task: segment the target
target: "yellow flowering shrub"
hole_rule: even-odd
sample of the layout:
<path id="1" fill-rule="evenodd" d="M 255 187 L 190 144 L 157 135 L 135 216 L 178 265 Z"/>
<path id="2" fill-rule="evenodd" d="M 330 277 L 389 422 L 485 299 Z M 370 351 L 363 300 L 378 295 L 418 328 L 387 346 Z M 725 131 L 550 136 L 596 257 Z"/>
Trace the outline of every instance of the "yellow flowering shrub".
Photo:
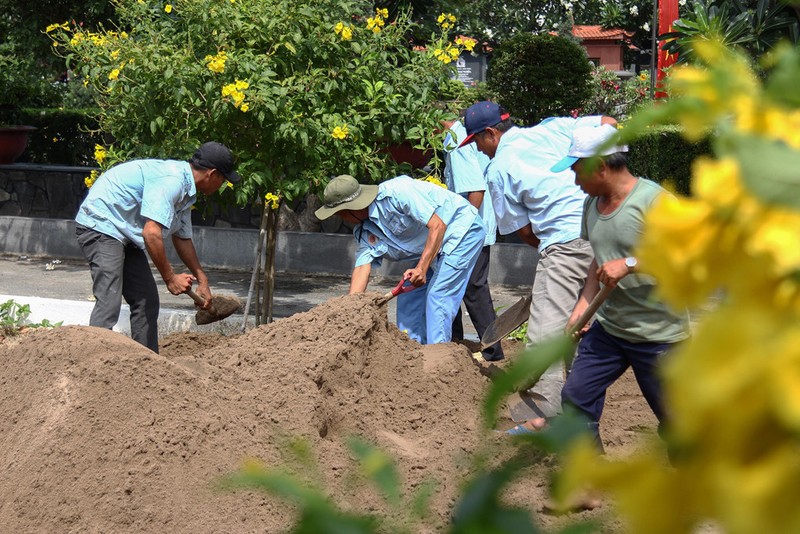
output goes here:
<path id="1" fill-rule="evenodd" d="M 666 438 L 672 465 L 668 466 L 657 448 L 620 461 L 600 458 L 585 444 L 574 448 L 567 457 L 558 488 L 562 497 L 588 484 L 609 493 L 633 533 L 692 533 L 708 523 L 727 533 L 800 532 L 800 460 L 800 213 L 800 148 L 797 125 L 800 102 L 795 95 L 800 73 L 800 52 L 779 48 L 763 62 L 767 76 L 763 83 L 747 59 L 715 43 L 696 44 L 703 61 L 700 65 L 674 68 L 670 78 L 671 99 L 634 117 L 621 133 L 623 140 L 632 138 L 652 123 L 678 123 L 690 138 L 713 135 L 716 158 L 697 160 L 692 173 L 692 197 L 662 197 L 646 217 L 644 235 L 637 252 L 642 270 L 656 275 L 661 295 L 675 308 L 706 304 L 711 295 L 720 295 L 718 303 L 699 321 L 692 338 L 668 357 L 663 374 L 671 423 Z"/>
<path id="2" fill-rule="evenodd" d="M 94 94 L 100 108 L 101 130 L 115 139 L 120 157 L 180 157 L 208 138 L 225 143 L 236 154 L 243 181 L 228 196 L 242 206 L 272 190 L 290 200 L 324 187 L 332 172 L 352 174 L 365 181 L 379 181 L 406 171 L 393 162 L 385 147 L 407 142 L 425 151 L 441 147 L 437 130 L 445 114 L 436 101 L 464 87 L 451 77 L 455 68 L 434 57 L 432 50 L 410 47 L 408 38 L 419 27 L 403 9 L 391 20 L 388 10 L 366 0 L 173 0 L 169 4 L 149 0 L 120 0 L 114 3 L 118 28 L 90 27 L 73 22 L 51 24 L 48 33 L 56 53 L 61 54 Z M 432 39 L 447 40 L 437 33 Z M 103 165 L 116 163 L 109 158 Z"/>

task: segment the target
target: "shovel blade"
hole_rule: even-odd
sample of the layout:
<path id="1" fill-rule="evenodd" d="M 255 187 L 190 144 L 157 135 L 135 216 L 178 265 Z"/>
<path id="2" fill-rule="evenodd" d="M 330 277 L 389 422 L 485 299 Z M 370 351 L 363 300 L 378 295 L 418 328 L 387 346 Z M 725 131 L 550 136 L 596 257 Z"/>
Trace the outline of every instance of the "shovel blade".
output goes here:
<path id="1" fill-rule="evenodd" d="M 481 339 L 481 350 L 491 346 L 505 337 L 528 319 L 530 312 L 530 308 L 532 297 L 530 293 L 512 305 L 500 315 L 487 327 Z"/>
<path id="2" fill-rule="evenodd" d="M 195 320 L 197 325 L 204 325 L 219 321 L 226 318 L 234 313 L 240 311 L 241 307 L 241 302 L 236 297 L 222 296 L 214 296 L 212 300 L 212 307 L 206 310 L 201 309 L 196 314 Z"/>

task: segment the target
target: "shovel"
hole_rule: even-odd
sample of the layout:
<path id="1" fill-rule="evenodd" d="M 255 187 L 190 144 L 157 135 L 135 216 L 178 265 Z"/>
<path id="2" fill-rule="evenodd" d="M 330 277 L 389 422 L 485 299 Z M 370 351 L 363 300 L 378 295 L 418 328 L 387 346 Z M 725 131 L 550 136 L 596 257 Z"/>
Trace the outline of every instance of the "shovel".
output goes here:
<path id="1" fill-rule="evenodd" d="M 379 306 L 388 303 L 392 299 L 400 294 L 403 294 L 411 291 L 417 288 L 417 286 L 409 285 L 404 285 L 407 279 L 403 277 L 399 282 L 392 290 L 388 292 L 384 295 L 380 297 L 376 298 L 375 303 Z"/>
<path id="2" fill-rule="evenodd" d="M 511 306 L 494 320 L 486 329 L 481 339 L 480 352 L 500 341 L 513 331 L 528 319 L 530 312 L 530 307 L 532 300 L 532 296 L 530 293 Z"/>
<path id="3" fill-rule="evenodd" d="M 545 416 L 538 407 L 533 397 L 526 392 L 527 388 L 523 388 L 523 390 L 513 394 L 508 400 L 509 410 L 509 415 L 514 422 L 519 423 L 535 418 Z M 613 289 L 613 287 L 607 286 L 603 286 L 593 299 L 587 308 L 580 316 L 574 325 L 566 332 L 568 336 L 574 337 L 576 333 L 580 331 L 592 317 L 606 299 Z"/>
<path id="4" fill-rule="evenodd" d="M 226 318 L 241 309 L 241 302 L 236 297 L 222 296 L 213 296 L 211 308 L 198 310 L 195 319 L 197 325 L 204 325 L 219 321 Z M 197 294 L 190 288 L 186 293 L 200 306 L 205 306 L 205 300 Z"/>

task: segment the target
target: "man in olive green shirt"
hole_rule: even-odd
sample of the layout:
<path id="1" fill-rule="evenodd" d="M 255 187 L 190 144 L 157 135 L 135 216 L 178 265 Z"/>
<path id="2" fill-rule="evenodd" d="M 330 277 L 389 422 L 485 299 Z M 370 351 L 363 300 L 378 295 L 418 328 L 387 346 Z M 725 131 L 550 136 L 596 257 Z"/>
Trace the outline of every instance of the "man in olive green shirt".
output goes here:
<path id="1" fill-rule="evenodd" d="M 571 327 L 600 290 L 601 284 L 615 288 L 597 312 L 595 323 L 584 329 L 577 356 L 562 391 L 562 403 L 573 407 L 587 417 L 598 446 L 602 449 L 599 426 L 607 388 L 631 366 L 641 390 L 659 422 L 660 430 L 666 420 L 661 386 L 657 370 L 661 358 L 674 344 L 688 338 L 688 314 L 676 314 L 654 297 L 655 279 L 638 271 L 638 263 L 632 252 L 642 233 L 645 213 L 658 196 L 667 192 L 652 181 L 633 176 L 627 169 L 626 146 L 604 147 L 615 134 L 614 127 L 604 126 L 577 129 L 574 133 L 569 155 L 553 167 L 554 172 L 570 167 L 574 170 L 578 186 L 589 195 L 584 205 L 580 236 L 591 243 L 595 258 L 590 266 L 585 285 L 566 327 Z M 513 434 L 524 434 L 543 427 L 544 419 L 534 419 L 509 431 Z M 594 158 L 600 148 L 600 157 Z"/>

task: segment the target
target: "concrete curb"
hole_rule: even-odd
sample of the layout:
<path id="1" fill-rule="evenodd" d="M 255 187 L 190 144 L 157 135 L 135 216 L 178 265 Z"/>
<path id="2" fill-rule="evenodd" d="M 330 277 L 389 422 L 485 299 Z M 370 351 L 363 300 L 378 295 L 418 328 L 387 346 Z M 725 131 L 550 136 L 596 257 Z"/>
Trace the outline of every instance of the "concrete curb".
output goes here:
<path id="1" fill-rule="evenodd" d="M 278 234 L 276 246 L 275 268 L 279 271 L 341 275 L 348 275 L 352 271 L 355 243 L 352 235 L 296 232 L 285 231 Z M 0 216 L 0 249 L 1 253 L 83 260 L 83 256 L 75 239 L 74 220 L 4 216 Z M 253 271 L 258 231 L 249 229 L 229 229 L 206 227 L 194 227 L 194 242 L 200 259 L 204 266 L 212 268 Z M 492 248 L 489 278 L 490 283 L 508 286 L 531 286 L 538 254 L 531 246 L 516 244 L 495 244 Z M 385 261 L 381 267 L 373 271 L 375 276 L 398 278 L 407 267 L 406 263 Z M 170 261 L 179 262 L 178 257 L 169 247 Z"/>

